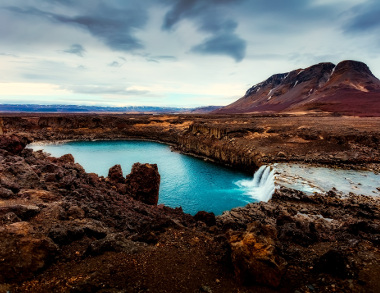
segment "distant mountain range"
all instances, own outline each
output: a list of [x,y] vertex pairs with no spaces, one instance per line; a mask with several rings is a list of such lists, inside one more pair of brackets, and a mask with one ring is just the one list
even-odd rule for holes
[[213,106],[204,107],[196,108],[187,108],[165,107],[141,106],[117,107],[86,106],[70,105],[47,105],[25,104],[0,104],[0,112],[35,113],[112,113],[125,113],[160,114],[165,114],[186,113],[197,114],[208,113],[221,107]]
[[223,107],[212,112],[216,114],[255,113],[296,113],[323,112],[338,113],[344,115],[373,116],[380,116],[380,81],[372,73],[366,64],[362,62],[347,60],[335,65],[332,63],[320,63],[304,69],[299,69],[285,73],[272,75],[270,78],[248,89],[244,96],[230,105]]

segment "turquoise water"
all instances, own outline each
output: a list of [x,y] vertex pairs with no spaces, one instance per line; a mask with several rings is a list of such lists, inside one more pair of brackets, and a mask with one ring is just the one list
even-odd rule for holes
[[89,141],[84,142],[71,142],[60,144],[30,145],[29,147],[35,150],[41,149],[56,157],[70,153],[74,156],[76,162],[82,165],[86,171],[96,173],[100,176],[107,176],[109,168],[117,164],[121,164],[124,176],[129,173],[134,162],[157,164],[161,179],[159,199],[159,204],[164,204],[171,207],[177,207],[181,206],[186,213],[194,214],[201,210],[213,212],[217,215],[232,208],[246,205],[247,203],[256,201],[245,187],[237,183],[242,180],[252,180],[251,176],[196,158],[171,151],[169,146],[153,142],[143,141]]

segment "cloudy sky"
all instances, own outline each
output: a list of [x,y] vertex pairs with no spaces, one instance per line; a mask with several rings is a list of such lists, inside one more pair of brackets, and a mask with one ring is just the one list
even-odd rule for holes
[[249,87],[274,74],[307,67],[320,62],[339,62],[346,59],[364,61],[376,76],[380,78],[380,1],[375,0],[137,0],[0,0],[0,7],[0,103],[74,104],[123,106],[131,105],[178,106],[226,105],[241,97]]

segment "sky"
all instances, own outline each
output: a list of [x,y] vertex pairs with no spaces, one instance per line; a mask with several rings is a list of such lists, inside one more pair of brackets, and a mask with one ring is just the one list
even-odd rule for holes
[[343,60],[355,60],[365,62],[376,76],[380,78],[380,1],[375,0],[136,0],[0,0],[0,9],[0,103],[97,105],[102,106],[159,106],[192,107],[212,105],[226,105],[240,98],[249,87],[266,79],[272,75],[310,66],[320,62],[332,62],[336,64]]

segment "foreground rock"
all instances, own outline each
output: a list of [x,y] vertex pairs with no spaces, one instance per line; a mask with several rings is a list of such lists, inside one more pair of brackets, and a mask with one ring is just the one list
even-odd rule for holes
[[1,264],[0,275],[0,283],[22,280],[33,277],[35,273],[43,269],[54,260],[54,256],[58,253],[58,246],[54,244],[52,240],[44,235],[35,231],[33,226],[27,222],[19,222],[10,224],[0,229],[0,260]]
[[246,232],[233,232],[229,233],[228,238],[231,248],[231,254],[236,276],[241,282],[249,284],[256,283],[277,287],[279,286],[286,267],[286,262],[283,258],[279,256],[276,250],[277,232],[271,225],[263,225],[257,221],[248,225]]
[[[101,254],[108,250],[119,251],[132,251],[127,247],[133,247],[132,238],[142,240],[156,238],[169,227],[187,226],[194,222],[191,216],[184,214],[180,211],[164,207],[150,206],[158,204],[159,174],[155,165],[143,164],[136,164],[131,175],[128,177],[131,184],[129,189],[135,200],[127,194],[120,193],[117,189],[112,188],[115,183],[121,184],[125,183],[120,166],[110,170],[110,181],[93,174],[87,174],[80,165],[76,164],[71,154],[57,158],[52,158],[41,152],[34,153],[30,150],[24,150],[18,137],[9,137],[2,141],[7,142],[0,155],[0,282],[21,282],[33,277],[36,273],[44,270],[51,264],[59,260],[85,256],[87,251],[90,254]],[[122,233],[123,237],[113,237]]]

